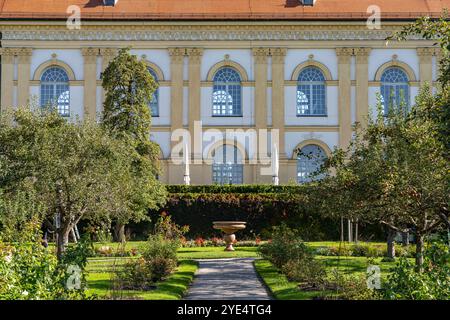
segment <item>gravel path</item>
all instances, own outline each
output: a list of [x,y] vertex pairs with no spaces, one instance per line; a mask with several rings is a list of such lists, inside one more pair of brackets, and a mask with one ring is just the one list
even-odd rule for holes
[[269,300],[270,296],[267,292],[265,287],[261,282],[256,272],[253,264],[254,258],[236,258],[234,259],[221,259],[199,260],[199,268],[196,274],[196,278],[191,286],[185,299],[188,300]]

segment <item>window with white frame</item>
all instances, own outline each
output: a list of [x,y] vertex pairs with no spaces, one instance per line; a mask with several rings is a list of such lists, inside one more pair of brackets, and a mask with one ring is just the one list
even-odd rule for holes
[[[157,88],[153,93],[152,98],[148,105],[151,111],[151,116],[154,117],[159,117],[159,88]],[[156,73],[152,68],[148,67],[148,70],[149,72],[153,77],[156,83],[158,83],[158,77]]]
[[298,154],[297,159],[297,183],[305,183],[321,179],[325,176],[322,174],[317,174],[324,161],[326,158],[326,154],[324,150],[319,146],[314,144],[310,144],[303,147]]
[[70,116],[70,99],[69,78],[66,71],[62,68],[57,66],[53,66],[46,69],[43,73],[41,77],[40,90],[40,103],[41,107],[46,107],[55,108],[60,115],[66,117]]
[[298,77],[297,92],[297,116],[327,116],[326,101],[326,93],[325,78],[323,73],[318,67],[307,67],[301,71]]
[[241,153],[238,148],[234,145],[224,144],[213,151],[212,158],[213,158],[212,173],[213,183],[218,184],[243,184],[243,161]]
[[409,107],[410,96],[409,81],[408,76],[404,70],[398,67],[390,67],[384,71],[381,77],[381,95],[383,106],[384,112],[386,115],[391,107],[398,107],[403,105]]
[[230,67],[223,67],[216,72],[213,79],[212,113],[213,116],[242,116],[242,95],[241,76],[236,70]]

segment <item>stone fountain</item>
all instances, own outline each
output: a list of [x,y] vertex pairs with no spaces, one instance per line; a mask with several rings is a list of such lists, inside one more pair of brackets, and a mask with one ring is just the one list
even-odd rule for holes
[[236,239],[235,232],[246,228],[246,222],[238,221],[216,221],[214,222],[213,223],[213,228],[216,229],[220,230],[225,233],[224,240],[225,241],[227,246],[226,247],[225,251],[234,251],[233,244],[234,243]]

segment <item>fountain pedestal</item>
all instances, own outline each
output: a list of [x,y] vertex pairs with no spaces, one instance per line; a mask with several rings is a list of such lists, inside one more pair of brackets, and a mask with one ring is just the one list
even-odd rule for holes
[[235,232],[246,228],[246,222],[236,221],[216,221],[214,222],[213,223],[213,228],[216,229],[220,230],[225,233],[224,238],[225,243],[226,241],[226,246],[225,251],[234,251],[233,244],[234,243],[236,239]]

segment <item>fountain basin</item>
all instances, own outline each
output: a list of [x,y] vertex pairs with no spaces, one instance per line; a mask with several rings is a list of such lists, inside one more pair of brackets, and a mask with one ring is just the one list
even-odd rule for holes
[[225,251],[234,251],[233,244],[236,240],[236,236],[233,234],[238,231],[246,228],[246,222],[238,221],[216,221],[214,222],[213,223],[213,228],[216,229],[220,230],[225,233],[224,240],[225,241],[227,246],[226,245]]

